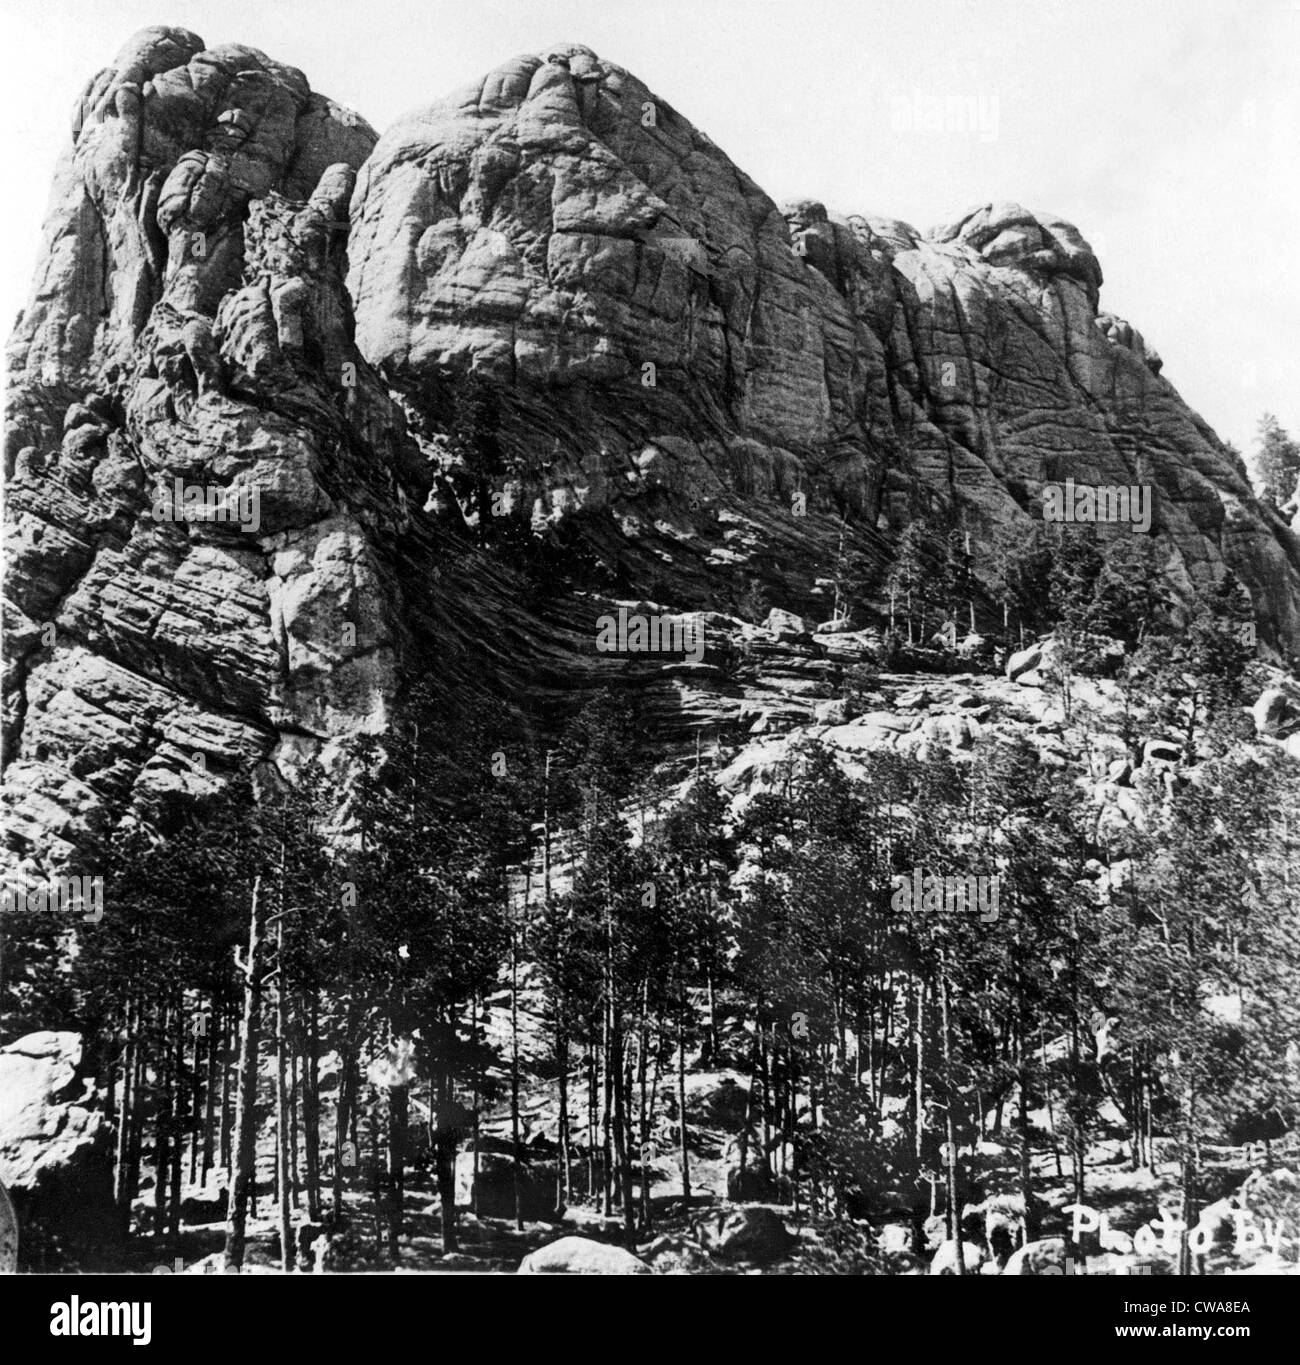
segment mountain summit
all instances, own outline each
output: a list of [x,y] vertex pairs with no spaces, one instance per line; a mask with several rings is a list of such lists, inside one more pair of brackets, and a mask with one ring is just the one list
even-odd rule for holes
[[[594,654],[594,622],[610,600],[651,598],[676,610],[738,609],[746,592],[793,611],[828,617],[846,535],[883,574],[904,528],[924,514],[967,532],[977,579],[989,581],[985,546],[1041,517],[1046,483],[1150,490],[1151,530],[1170,583],[1185,605],[1231,570],[1251,596],[1262,643],[1285,654],[1300,648],[1300,543],[1254,495],[1240,463],[1182,401],[1138,331],[1099,309],[1102,267],[1075,226],[1015,204],[986,204],[929,233],[865,211],[839,216],[813,200],[779,207],[706,136],[629,72],[575,43],[513,60],[378,137],[358,116],[312,90],[304,74],[241,45],[210,48],[183,28],[142,31],[85,88],[58,173],[33,295],[11,342],[5,722],[10,852],[60,866],[131,809],[158,812],[270,757],[287,774],[313,755],[334,762],[358,735],[384,733],[405,678],[432,667],[438,684],[564,701],[623,667]],[[490,517],[526,540],[555,540],[601,575],[540,593],[514,557],[491,554]]]

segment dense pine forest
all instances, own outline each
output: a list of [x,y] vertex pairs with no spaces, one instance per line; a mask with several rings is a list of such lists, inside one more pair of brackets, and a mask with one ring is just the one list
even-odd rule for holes
[[[61,1273],[1132,1276],[1300,1275],[1300,476],[1274,215],[1224,204],[1291,181],[1267,166],[1288,85],[1263,11],[1205,33],[1183,12],[1032,24],[1013,5],[781,15],[772,6],[602,7],[598,24],[676,93],[671,103],[611,54],[520,28],[534,48],[491,68],[469,10],[379,33],[374,6],[282,3],[246,11],[251,46],[161,24],[109,42],[61,20],[94,57],[66,120],[30,291],[7,346],[0,809],[0,1270]],[[109,1300],[70,1278],[41,1333],[89,1336],[151,1295]],[[52,73],[47,0],[29,33],[33,85]],[[296,1350],[346,1315],[280,1314]],[[787,183],[847,198],[773,200],[743,165]],[[1165,355],[1112,305],[1149,300]],[[1251,464],[1207,421],[1238,437],[1269,395]],[[203,1286],[209,1302],[238,1291],[242,1323],[259,1288],[249,1279]],[[190,1322],[159,1288],[158,1345]],[[355,82],[387,129],[337,100]],[[1093,40],[1121,74],[1094,88]],[[734,162],[685,106],[737,142]],[[1104,296],[1103,236],[1120,284]],[[294,63],[312,55],[329,95]]]
[[[82,1035],[113,1126],[113,1202],[138,1253],[165,1263],[204,1241],[191,1222],[224,1223],[220,1263],[343,1268],[511,1255],[483,1232],[525,1233],[575,1215],[634,1252],[662,1234],[678,1265],[702,1236],[699,1216],[727,1204],[776,1206],[813,1231],[808,1264],[883,1272],[918,1262],[939,1230],[957,1273],[1063,1228],[1062,1206],[1098,1203],[1092,1166],[1107,1143],[1131,1172],[1165,1172],[1183,1223],[1168,1269],[1203,1264],[1188,1242],[1233,1150],[1280,1143],[1295,1122],[1300,971],[1294,887],[1300,879],[1294,763],[1248,744],[1259,677],[1241,593],[1228,587],[1179,628],[1133,541],[1045,535],[1004,552],[994,630],[950,648],[953,619],[974,612],[965,538],[919,521],[874,598],[863,555],[840,556],[841,622],[875,618],[879,648],[866,648],[824,689],[847,715],[871,711],[961,667],[972,684],[1047,624],[1054,647],[1042,682],[1056,721],[1047,758],[1035,733],[982,734],[963,752],[865,752],[846,765],[812,732],[797,739],[739,796],[746,736],[703,734],[688,762],[655,762],[635,689],[601,691],[570,715],[538,715],[483,698],[454,711],[423,682],[411,686],[388,737],[357,746],[358,780],[342,802],[310,765],[289,785],[267,770],[161,828],[124,827],[102,849],[108,916],[69,939],[29,913],[7,916],[2,1033],[71,1027]],[[1110,829],[1087,793],[1110,759],[1106,736],[1139,765],[1132,824]],[[911,894],[914,877],[993,881],[993,901],[962,906]],[[1164,736],[1165,762],[1141,761],[1150,735]],[[1069,1192],[1055,1207],[1044,1191],[1055,1177]]]

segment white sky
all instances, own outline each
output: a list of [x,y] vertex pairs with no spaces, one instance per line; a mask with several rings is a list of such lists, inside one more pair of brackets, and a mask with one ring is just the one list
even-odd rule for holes
[[[303,70],[314,88],[358,109],[380,132],[405,110],[429,102],[517,54],[575,40],[631,70],[712,138],[774,198],[816,197],[838,212],[880,212],[927,228],[985,200],[1010,199],[1073,221],[1098,251],[1106,278],[1101,306],[1130,320],[1165,357],[1164,373],[1222,436],[1250,452],[1258,415],[1269,409],[1300,436],[1300,185],[1300,0],[684,0],[0,0],[0,42],[8,55],[0,100],[7,135],[0,237],[0,323],[6,335],[29,287],[54,160],[69,135],[70,110],[83,85],[137,29],[157,22],[188,27],[208,43],[245,42]],[[984,131],[930,131],[897,125],[920,100],[982,99]]]

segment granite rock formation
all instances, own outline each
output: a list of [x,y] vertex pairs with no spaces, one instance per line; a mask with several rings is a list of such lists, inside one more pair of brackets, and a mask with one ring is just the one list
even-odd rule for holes
[[[342,769],[349,739],[385,730],[404,680],[432,657],[436,684],[563,704],[613,677],[643,688],[668,751],[707,724],[758,733],[809,717],[843,637],[753,631],[738,619],[746,585],[815,622],[832,614],[828,579],[845,522],[880,560],[911,516],[945,507],[962,516],[976,543],[1037,513],[1045,480],[1152,486],[1170,580],[1189,597],[1230,566],[1251,593],[1264,646],[1287,655],[1300,647],[1300,540],[1254,497],[1240,464],[1178,396],[1145,338],[1099,307],[1102,268],[1076,227],[1012,204],[987,204],[928,234],[874,214],[838,216],[812,200],[778,208],[714,143],[629,73],[576,44],[517,59],[379,137],[358,117],[311,90],[303,74],[244,46],[209,48],[185,29],[147,29],[86,87],[56,181],[36,287],[13,338],[6,471],[5,813],[8,863],[42,871],[70,865],[127,812],[157,819],[236,772],[270,759],[287,776],[311,755]],[[492,384],[500,408],[498,501],[536,530],[572,528],[620,590],[536,597],[509,563],[482,545],[449,480],[448,427],[455,376],[472,366]],[[708,646],[700,663],[612,660],[593,653],[595,621],[613,597],[706,615]],[[177,514],[177,485],[206,495],[203,513]]]
[[[1155,486],[1156,518],[1173,580],[1189,593],[1230,565],[1253,594],[1266,638],[1293,649],[1300,636],[1300,550],[1279,517],[1256,503],[1242,469],[1161,374],[1161,360],[1126,322],[1098,310],[1102,268],[1076,227],[1012,204],[987,204],[928,234],[872,214],[837,217],[811,200],[778,208],[717,146],[628,72],[576,44],[506,63],[477,84],[399,123],[380,138],[354,194],[349,280],[361,349],[418,407],[445,368],[474,364],[499,375],[515,412],[515,448],[522,457],[556,446],[527,493],[549,519],[582,502],[614,506],[628,538],[724,577],[754,541],[785,562],[785,597],[807,602],[834,515],[843,511],[872,527],[895,530],[920,508],[955,504],[977,534],[1039,510],[1043,482],[1073,476],[1077,483]],[[802,490],[806,516],[791,515],[792,495]]]
[[53,1268],[71,1263],[93,1269],[120,1248],[122,1226],[113,1201],[111,1132],[92,1082],[82,1075],[82,1046],[78,1034],[39,1031],[0,1049],[0,1182],[9,1190],[19,1221],[19,1266],[26,1269]]
[[[5,730],[9,849],[35,870],[64,865],[129,808],[159,819],[173,798],[211,789],[228,774],[274,752],[290,770],[300,736],[316,749],[338,735],[382,727],[392,692],[400,608],[374,543],[396,537],[407,511],[392,471],[401,460],[401,416],[351,343],[350,307],[344,289],[348,195],[375,135],[356,117],[311,91],[302,74],[241,46],[210,49],[185,30],[151,29],[137,36],[83,95],[46,230],[47,252],[10,351],[15,381],[8,429]],[[186,514],[176,484],[208,494],[202,516]]]

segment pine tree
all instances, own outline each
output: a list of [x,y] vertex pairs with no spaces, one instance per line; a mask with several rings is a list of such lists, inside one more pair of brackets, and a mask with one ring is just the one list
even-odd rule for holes
[[[1293,844],[1281,869],[1257,864],[1251,852],[1263,847],[1271,809],[1295,809],[1295,777],[1277,767],[1254,770],[1243,787],[1241,765],[1227,758],[1209,766],[1208,780],[1188,785],[1148,812],[1148,850],[1135,883],[1137,915],[1130,930],[1130,948],[1117,962],[1121,998],[1120,1031],[1125,1041],[1155,1057],[1161,1069],[1166,1100],[1175,1110],[1183,1201],[1180,1273],[1192,1270],[1187,1230],[1195,1225],[1202,1136],[1208,1126],[1223,1128],[1233,1115],[1258,1101],[1261,1085],[1275,1089],[1290,1072],[1283,1057],[1296,1028],[1300,961],[1294,942],[1293,909],[1277,891],[1279,871],[1294,876]],[[1237,1002],[1231,1011],[1219,1006],[1225,998]],[[1226,803],[1218,790],[1235,792]]]
[[1254,458],[1255,481],[1261,497],[1277,509],[1285,506],[1295,494],[1300,473],[1300,444],[1290,437],[1273,414],[1267,413],[1261,418],[1258,428],[1258,446]]
[[498,433],[499,425],[498,399],[491,383],[477,370],[470,369],[458,376],[453,387],[454,411],[446,442],[448,453],[456,463],[470,489],[476,518],[476,534],[479,545],[487,545],[494,537],[492,480],[502,471],[503,465]]

